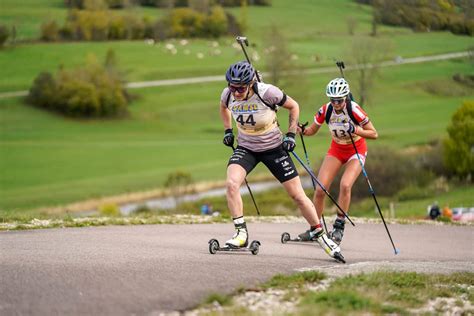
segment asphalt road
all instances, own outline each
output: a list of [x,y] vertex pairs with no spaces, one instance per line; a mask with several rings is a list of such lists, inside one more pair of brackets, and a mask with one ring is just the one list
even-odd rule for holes
[[278,273],[289,273],[303,269],[329,269],[346,271],[352,267],[364,270],[381,263],[390,263],[392,267],[402,266],[409,270],[411,266],[424,266],[427,272],[448,272],[462,270],[474,271],[474,226],[388,225],[394,240],[401,253],[395,256],[392,247],[382,224],[362,224],[347,228],[342,247],[347,264],[343,265],[332,260],[315,244],[281,244],[280,237],[284,231],[294,235],[306,229],[305,224],[255,224],[249,223],[251,238],[260,240],[262,245],[257,256],[246,253],[219,253],[211,256],[208,251],[208,240],[215,237],[223,242],[232,234],[232,224],[118,226],[0,232],[0,315],[57,315],[70,314],[109,315],[156,314],[167,311],[182,311],[193,307],[213,292],[229,293],[241,286],[252,287]]

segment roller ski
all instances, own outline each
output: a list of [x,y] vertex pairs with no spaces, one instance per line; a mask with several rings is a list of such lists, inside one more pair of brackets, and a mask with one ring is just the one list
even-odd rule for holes
[[284,232],[281,236],[281,243],[286,244],[284,243],[291,242],[316,242],[316,241],[315,237],[310,235],[310,230],[308,230],[305,232],[300,234],[296,237],[295,238],[291,238],[290,234],[286,232]]
[[308,230],[303,233],[298,235],[298,237],[292,239],[289,233],[283,233],[281,237],[281,243],[294,242],[317,242],[326,253],[337,261],[339,262],[346,263],[345,259],[341,253],[339,246],[325,234],[323,230],[315,231],[317,230]]
[[260,245],[261,245],[259,241],[255,240],[248,244],[248,233],[245,225],[240,227],[236,227],[236,232],[231,239],[227,240],[224,247],[220,247],[219,242],[215,239],[211,239],[209,242],[209,251],[212,255],[219,251],[238,252],[250,252],[254,255],[258,255]]
[[250,245],[244,247],[240,247],[230,246],[226,244],[225,246],[221,247],[217,239],[212,239],[208,242],[209,244],[209,251],[211,254],[215,254],[220,251],[229,252],[249,252],[253,254],[253,255],[257,255],[259,251],[259,248],[261,244],[259,241],[255,240],[250,243]]

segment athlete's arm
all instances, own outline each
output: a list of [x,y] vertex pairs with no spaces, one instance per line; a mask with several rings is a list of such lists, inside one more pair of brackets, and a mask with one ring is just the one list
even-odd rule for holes
[[371,122],[369,120],[369,122],[361,127],[360,126],[356,126],[355,134],[364,138],[372,139],[376,139],[378,138],[378,134],[375,128]]
[[319,130],[321,126],[313,122],[309,127],[305,128],[303,135],[307,136],[311,136],[317,133]]
[[220,115],[224,125],[224,129],[231,129],[232,127],[232,119],[231,112],[223,102],[221,102],[220,107]]
[[299,106],[297,102],[290,97],[288,95],[285,103],[281,106],[289,110],[289,119],[288,132],[295,133],[296,135],[297,129],[297,124],[299,117]]

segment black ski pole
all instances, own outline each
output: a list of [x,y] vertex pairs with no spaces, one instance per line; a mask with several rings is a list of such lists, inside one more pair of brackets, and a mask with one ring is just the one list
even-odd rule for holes
[[336,201],[326,189],[319,181],[314,174],[311,169],[307,167],[297,154],[295,152],[291,152],[293,155],[299,162],[312,178],[321,188],[336,206],[344,215],[354,227],[355,225],[348,215],[339,205]]
[[[399,253],[400,251],[395,246],[392,238],[388,228],[385,221],[384,217],[380,209],[375,193],[368,177],[367,173],[363,164],[356,146],[351,133],[349,133],[350,139],[357,156],[359,162],[361,166],[363,174],[365,178],[371,194],[373,198],[380,216],[388,235],[394,250],[395,255]],[[336,64],[340,70],[342,76],[344,79],[343,69],[345,68],[344,63],[343,61],[337,61]],[[345,112],[343,112],[346,117],[348,117]],[[348,121],[349,123],[349,119],[347,119]],[[352,100],[352,95],[351,98]],[[350,105],[350,100],[349,103]]]
[[[302,131],[300,134],[300,136],[303,148],[305,155],[306,161],[309,168],[311,168],[311,166],[306,148],[303,135],[305,128],[308,124],[308,122],[307,122],[303,124],[299,123],[298,124]],[[323,223],[326,233],[328,233],[328,231],[324,215],[322,214],[321,213]],[[316,191],[316,183],[311,176],[311,179],[314,191]]]
[[[248,63],[252,65],[252,64],[248,55],[245,49],[245,46],[249,45],[247,37],[242,36],[238,36],[237,35],[236,40],[240,45],[242,49]],[[256,77],[258,82],[261,82],[261,79],[259,74],[258,71],[255,71]],[[244,43],[245,45],[244,47]]]
[[[258,215],[259,216],[260,216],[260,212],[255,200],[254,196],[247,180],[245,176],[244,180],[252,200]],[[232,144],[232,148],[234,152],[235,150],[235,148]]]

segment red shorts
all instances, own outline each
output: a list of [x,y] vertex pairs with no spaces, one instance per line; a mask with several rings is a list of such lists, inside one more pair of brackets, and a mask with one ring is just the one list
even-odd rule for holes
[[[327,153],[327,154],[336,158],[341,161],[342,165],[349,161],[354,159],[358,159],[357,155],[354,149],[353,144],[338,144],[333,140]],[[362,138],[355,142],[356,147],[363,165],[365,163],[365,159],[367,155],[367,148],[366,139]]]

